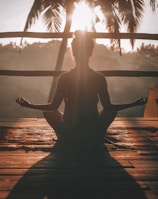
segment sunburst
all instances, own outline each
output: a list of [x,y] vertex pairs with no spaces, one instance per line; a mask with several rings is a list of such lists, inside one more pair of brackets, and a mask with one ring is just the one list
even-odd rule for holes
[[85,1],[82,1],[78,3],[75,3],[75,7],[72,17],[72,22],[71,31],[79,30],[83,30],[90,31],[92,30],[95,23],[94,24],[95,20],[95,14],[93,9],[87,4],[86,3]]

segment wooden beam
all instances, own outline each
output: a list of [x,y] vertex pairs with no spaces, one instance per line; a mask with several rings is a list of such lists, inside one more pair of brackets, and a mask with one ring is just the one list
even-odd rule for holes
[[58,76],[63,72],[65,71],[25,71],[9,70],[0,70],[0,76],[36,76],[34,77],[39,76]]
[[[108,70],[106,71],[97,71],[107,76],[114,76],[131,77],[158,77],[158,71],[139,71],[117,70]],[[9,70],[0,70],[0,76],[35,76],[33,77],[42,76],[44,77],[49,76],[57,76],[66,71],[27,71]]]
[[[66,33],[66,34],[62,32],[55,33],[51,33],[43,32],[45,33],[35,32],[1,32],[0,34],[0,38],[4,38],[19,37],[39,38],[47,39],[60,38],[71,38],[73,34],[72,32]],[[154,40],[158,40],[158,34],[154,34],[138,33],[117,33],[119,34],[113,33],[95,32],[91,32],[88,34],[90,34],[95,38],[115,39],[139,39]]]

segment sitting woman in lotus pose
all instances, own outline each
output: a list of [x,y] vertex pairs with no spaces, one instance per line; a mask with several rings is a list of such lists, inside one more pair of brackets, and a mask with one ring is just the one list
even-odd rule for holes
[[[89,33],[77,31],[74,38],[72,42],[72,50],[75,61],[75,68],[69,71],[62,74],[59,78],[54,98],[51,103],[42,105],[38,105],[32,104],[23,98],[16,98],[17,103],[22,106],[43,111],[46,119],[56,132],[58,139],[64,143],[71,143],[99,144],[103,144],[104,140],[105,132],[108,127],[114,119],[118,111],[135,106],[146,104],[146,100],[140,99],[134,102],[127,104],[115,105],[111,104],[109,95],[107,87],[107,83],[105,77],[101,74],[91,69],[88,64],[94,46],[94,42],[92,38]],[[57,110],[64,99],[65,104],[64,113],[62,114]],[[100,113],[98,111],[97,105],[99,101],[101,102],[103,109]]]

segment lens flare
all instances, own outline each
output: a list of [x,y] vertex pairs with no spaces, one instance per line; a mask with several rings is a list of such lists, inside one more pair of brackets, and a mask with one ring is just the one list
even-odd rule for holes
[[94,13],[91,7],[83,1],[82,1],[78,3],[75,3],[75,9],[73,13],[72,20],[72,24],[71,31],[79,30],[83,30],[90,31],[93,29],[95,16],[94,17]]

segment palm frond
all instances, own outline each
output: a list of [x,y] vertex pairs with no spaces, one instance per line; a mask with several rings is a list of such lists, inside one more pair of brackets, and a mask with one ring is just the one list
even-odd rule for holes
[[[142,0],[121,0],[123,1],[119,1],[118,6],[118,10],[122,21],[124,25],[127,25],[127,31],[131,33],[137,32],[136,31],[139,25],[142,15],[144,8],[144,1]],[[131,39],[130,40],[132,47],[134,46],[134,41],[135,40]]]
[[[104,1],[106,0],[99,0],[98,3],[99,7],[100,6],[103,13],[105,17],[105,24],[107,28],[108,32],[118,34],[120,33],[120,29],[121,23],[118,13],[118,9],[116,5],[117,5],[115,0],[108,1],[108,0]],[[114,49],[116,46],[119,47],[120,53],[121,55],[121,43],[120,39],[112,39],[111,41],[111,45]]]
[[39,17],[39,16],[44,9],[45,9],[43,4],[43,0],[35,0],[30,11],[26,20],[26,25],[25,23],[24,31],[26,31],[31,27],[34,22],[35,24],[35,22]]
[[62,21],[63,17],[61,13],[60,5],[58,3],[58,6],[49,6],[45,11],[43,15],[43,20],[46,26],[48,31],[53,32],[51,31],[55,32],[59,32],[61,29],[62,25]]
[[140,20],[142,16],[144,5],[144,1],[142,0],[131,0],[125,1],[127,0],[121,0],[123,1],[119,1],[119,5],[118,7],[122,22],[123,22],[123,24],[127,25],[127,27],[128,31],[132,33],[132,32],[136,31],[136,29],[139,24]]
[[47,8],[43,15],[43,21],[46,26],[48,31],[52,32],[53,28],[53,19],[52,21],[53,15],[52,10],[50,6],[48,9]]
[[[38,20],[40,15],[44,12],[43,17],[43,19],[46,25],[48,30],[50,31],[52,30],[59,31],[59,30],[61,27],[61,23],[59,13],[59,6],[62,5],[63,5],[64,0],[34,0],[34,2],[26,20],[25,26],[24,28],[24,32],[28,30],[34,23],[35,25],[36,20]],[[21,44],[22,46],[22,42],[23,38],[21,38],[20,46]]]
[[[43,9],[43,0],[34,0],[34,2],[30,11],[26,20],[25,26],[23,31],[25,32],[26,31],[31,27],[34,22],[35,24],[35,22],[39,17],[39,16]],[[20,46],[22,46],[23,37],[22,37],[20,42]]]
[[155,11],[156,7],[156,0],[150,0],[150,5],[153,11]]

